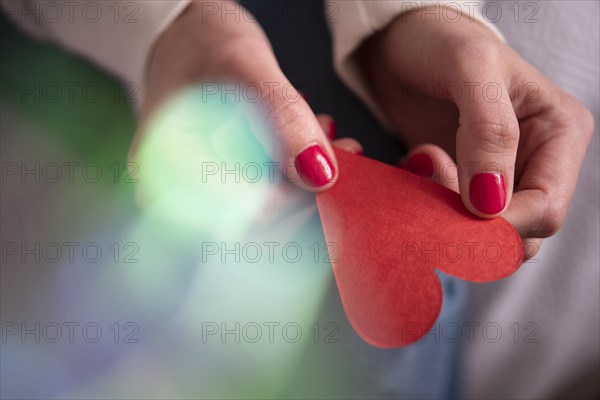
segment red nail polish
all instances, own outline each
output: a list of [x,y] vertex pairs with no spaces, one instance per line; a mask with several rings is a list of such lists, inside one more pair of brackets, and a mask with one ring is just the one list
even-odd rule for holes
[[302,180],[307,184],[314,187],[320,187],[327,184],[333,180],[335,173],[335,167],[325,152],[317,145],[312,145],[296,156],[295,163],[296,168],[299,173]]
[[417,153],[410,156],[408,160],[399,164],[400,167],[406,170],[422,177],[429,178],[433,177],[434,173],[434,166],[432,158],[428,154],[422,153]]
[[504,209],[506,202],[506,190],[503,176],[500,174],[484,173],[480,173],[473,176],[470,183],[470,200],[473,206],[482,213],[491,214],[496,214],[500,212]]
[[308,103],[309,103],[307,96],[302,91],[298,91],[298,92],[303,99]]
[[336,122],[332,120],[329,125],[329,129],[327,135],[330,140],[335,140],[337,133],[337,126]]

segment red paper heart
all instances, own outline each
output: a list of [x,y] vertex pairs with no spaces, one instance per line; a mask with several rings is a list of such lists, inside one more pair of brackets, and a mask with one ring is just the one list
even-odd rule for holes
[[503,217],[489,220],[476,218],[465,209],[458,194],[435,183],[400,169],[363,157],[336,150],[340,176],[333,188],[317,195],[317,201],[327,243],[335,243],[330,256],[341,299],[348,318],[357,333],[370,344],[385,348],[402,346],[418,340],[432,327],[440,311],[442,302],[442,289],[434,268],[459,278],[476,282],[490,282],[513,274],[523,261],[523,242],[514,229]]

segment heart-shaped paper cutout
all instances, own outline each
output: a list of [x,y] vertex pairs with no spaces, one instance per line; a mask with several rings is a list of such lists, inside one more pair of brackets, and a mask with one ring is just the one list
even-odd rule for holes
[[486,220],[475,217],[466,210],[458,194],[436,183],[405,171],[367,158],[336,150],[340,176],[337,183],[330,189],[316,196],[326,240],[330,244],[332,266],[346,315],[357,333],[366,341],[375,346],[387,348],[407,345],[425,335],[435,322],[440,311],[442,302],[442,289],[434,268],[459,278],[476,282],[489,282],[508,276],[518,269],[523,260],[523,242],[512,226],[502,218]]

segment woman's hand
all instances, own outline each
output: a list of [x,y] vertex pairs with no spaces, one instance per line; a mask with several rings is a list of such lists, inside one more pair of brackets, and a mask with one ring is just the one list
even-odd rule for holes
[[[205,2],[195,1],[170,25],[157,41],[148,64],[145,89],[145,98],[141,112],[139,127],[131,152],[133,159],[138,150],[149,121],[157,109],[176,92],[187,87],[202,84],[213,91],[205,93],[210,101],[220,101],[223,94],[242,109],[250,128],[271,158],[286,169],[284,176],[299,178],[291,180],[301,188],[311,191],[325,190],[333,184],[338,173],[335,167],[335,156],[326,135],[308,104],[291,85],[280,69],[267,39],[258,23],[252,20],[249,13],[233,1],[220,3],[219,7],[227,7],[229,15],[223,19],[221,13],[206,12]],[[231,15],[233,8],[239,19]],[[199,102],[198,109],[207,105]]]
[[364,43],[358,54],[365,75],[376,101],[402,139],[412,147],[425,143],[433,143],[445,150],[450,156],[431,148],[424,149],[436,164],[457,161],[458,181],[451,184],[446,177],[441,182],[459,191],[466,208],[478,217],[489,218],[501,215],[511,222],[523,238],[543,238],[554,234],[562,224],[575,187],[581,165],[593,131],[593,118],[590,112],[575,99],[556,86],[482,25],[463,16],[458,22],[422,22],[418,11],[398,18],[384,30]]

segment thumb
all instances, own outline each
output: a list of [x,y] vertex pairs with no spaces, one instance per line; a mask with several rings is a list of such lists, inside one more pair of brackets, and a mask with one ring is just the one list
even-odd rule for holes
[[245,108],[246,117],[253,132],[271,158],[278,163],[284,178],[301,188],[305,190],[316,192],[328,189],[335,183],[338,173],[335,155],[326,134],[319,123],[315,115],[301,94],[293,87],[275,64],[268,68],[262,68],[256,79],[249,80],[257,87],[261,87],[259,101]]
[[486,218],[498,216],[507,208],[510,202],[514,183],[514,169],[519,139],[519,125],[505,86],[495,83],[481,86],[472,91],[472,95],[457,100],[460,116],[456,142],[460,193],[464,204],[473,214]]

